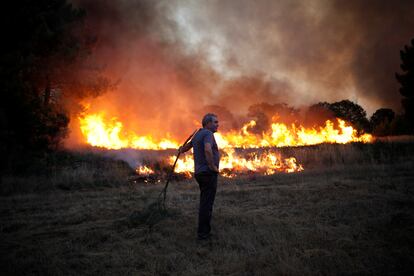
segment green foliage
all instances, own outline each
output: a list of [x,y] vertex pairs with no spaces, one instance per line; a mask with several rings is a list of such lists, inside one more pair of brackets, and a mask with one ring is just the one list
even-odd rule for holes
[[410,124],[405,115],[397,115],[390,124],[390,134],[393,135],[399,135],[410,134]]
[[370,121],[372,132],[375,136],[386,136],[392,134],[393,130],[392,132],[391,124],[395,117],[395,113],[392,109],[384,108],[380,108],[372,115]]
[[339,118],[344,120],[350,123],[360,132],[370,132],[370,125],[368,120],[366,117],[366,111],[359,105],[349,100],[343,100],[341,101],[332,103],[322,102],[313,105],[308,108],[306,115],[307,118],[312,118],[320,123],[327,119]]
[[65,105],[65,101],[69,98],[81,98],[91,94],[96,95],[104,91],[109,85],[108,80],[101,76],[99,72],[90,70],[83,70],[85,58],[90,55],[94,40],[88,35],[82,24],[85,14],[82,10],[75,8],[65,0],[49,0],[27,1],[10,1],[1,8],[1,24],[3,31],[3,37],[8,38],[2,42],[3,50],[0,54],[0,88],[3,96],[0,106],[1,137],[2,141],[1,154],[7,159],[10,169],[18,163],[30,162],[30,155],[41,155],[46,151],[57,149],[66,132],[69,119]]
[[262,133],[264,129],[269,129],[273,121],[278,120],[282,121],[285,123],[293,123],[297,119],[299,111],[296,109],[284,103],[277,103],[273,104],[265,103],[261,103],[259,104],[255,104],[250,106],[248,110],[248,116],[256,119],[256,125],[250,130],[256,133]]
[[333,113],[330,109],[330,104],[327,102],[319,102],[319,103],[309,106],[305,113],[304,120],[305,125],[311,126],[316,125],[323,125],[327,119],[331,120],[335,119],[335,117]]
[[359,105],[349,100],[344,100],[330,104],[329,108],[333,112],[336,117],[343,119],[351,123],[360,131],[369,131],[369,122],[366,116],[366,111]]
[[396,74],[396,78],[401,85],[400,92],[403,97],[402,101],[402,105],[405,113],[404,114],[410,126],[410,132],[414,132],[414,39],[411,40],[411,45],[405,46],[403,50],[400,51],[400,56],[402,62],[400,66],[403,72],[402,74]]

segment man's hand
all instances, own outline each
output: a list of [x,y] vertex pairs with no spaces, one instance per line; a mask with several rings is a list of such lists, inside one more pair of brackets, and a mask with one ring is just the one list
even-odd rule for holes
[[184,146],[180,146],[178,149],[178,153],[182,154],[183,153],[184,153],[190,149],[192,148],[192,143],[191,141],[189,142],[185,145]]
[[214,166],[210,167],[210,171],[211,170],[214,172],[219,173],[219,171],[217,167],[218,166],[212,165]]
[[205,143],[205,155],[207,163],[211,171],[218,173],[219,173],[219,171],[216,165],[214,164],[213,157],[212,147],[210,143]]

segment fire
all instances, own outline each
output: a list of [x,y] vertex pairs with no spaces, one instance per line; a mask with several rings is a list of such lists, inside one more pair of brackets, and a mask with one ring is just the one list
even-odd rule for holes
[[273,174],[278,171],[279,172],[295,172],[302,171],[303,169],[302,165],[298,165],[295,158],[290,158],[284,159],[280,154],[269,151],[265,151],[261,153],[253,153],[246,156],[241,156],[235,153],[235,149],[226,149],[225,151],[226,155],[222,159],[220,167],[224,170],[233,171],[237,173],[253,172],[257,172],[266,175]]
[[[244,174],[250,172],[259,173],[265,175],[270,175],[279,172],[285,172],[287,173],[303,171],[303,166],[297,163],[296,159],[294,157],[283,159],[280,154],[269,151],[265,151],[259,154],[257,153],[247,154],[246,156],[242,156],[236,153],[234,149],[230,148],[223,149],[225,154],[221,157],[220,164],[220,170],[222,175],[228,177],[233,177],[239,174]],[[193,171],[194,162],[192,156],[193,155],[185,155],[184,158],[179,159],[176,165],[175,172],[181,173]],[[169,160],[171,165],[172,165],[175,159],[173,155]]]
[[137,166],[136,172],[140,175],[150,175],[156,173],[152,169],[146,166],[139,166],[138,168]]
[[[274,121],[271,125],[270,129],[261,133],[253,133],[252,129],[256,126],[256,121],[252,120],[244,125],[239,131],[233,131],[215,134],[217,143],[224,153],[220,162],[221,175],[230,177],[251,172],[269,175],[279,172],[291,173],[305,170],[294,157],[284,158],[278,153],[267,150],[259,150],[255,153],[241,154],[236,152],[235,148],[267,148],[312,145],[324,143],[339,143],[360,142],[367,143],[372,141],[373,137],[369,134],[358,135],[357,130],[343,120],[337,118],[335,123],[327,119],[324,126],[309,128],[294,124],[289,125]],[[88,144],[109,149],[118,149],[125,148],[158,150],[165,149],[176,149],[181,145],[177,141],[170,139],[155,140],[151,135],[140,136],[133,132],[124,130],[122,122],[118,121],[116,117],[109,119],[105,118],[104,112],[94,114],[85,114],[79,118],[80,128]],[[190,176],[194,165],[192,155],[186,155],[177,161],[175,172]],[[143,175],[155,174],[154,170],[147,166],[141,166],[136,169],[138,174]],[[170,156],[167,161],[172,165],[175,160],[175,156]]]
[[[185,156],[178,159],[176,164],[175,171],[175,172],[180,173],[187,173],[193,170],[194,162],[192,156],[188,155],[185,155]],[[170,155],[169,160],[170,165],[174,165],[173,164],[176,158],[175,156],[171,156]]]
[[[358,135],[357,131],[343,120],[337,119],[338,128],[335,128],[334,123],[329,120],[325,121],[325,126],[316,128],[307,128],[293,124],[289,126],[282,123],[272,123],[270,130],[257,134],[248,131],[257,124],[253,120],[244,125],[240,131],[233,131],[222,134],[216,132],[216,139],[220,148],[253,148],[274,147],[297,146],[312,145],[324,143],[339,143],[343,144],[351,142],[360,142],[367,143],[373,140],[372,135],[368,134]],[[101,113],[79,117],[81,132],[85,136],[87,143],[93,146],[114,149],[126,148],[159,150],[161,149],[178,148],[180,144],[176,141],[168,139],[163,139],[158,141],[149,136],[139,136],[132,132],[127,132],[123,131],[123,124],[114,117],[109,120],[105,120],[105,116]]]
[[233,131],[229,133],[217,134],[217,141],[220,147],[239,148],[283,147],[288,146],[299,146],[312,145],[324,143],[339,143],[343,144],[351,142],[360,142],[367,143],[372,141],[373,139],[372,135],[368,134],[358,135],[357,131],[343,120],[337,118],[338,128],[334,128],[334,123],[329,120],[325,121],[325,126],[316,128],[306,128],[300,125],[296,127],[295,123],[290,126],[282,123],[272,123],[270,131],[262,132],[261,135],[249,132],[250,129],[256,125],[256,122],[253,120],[243,126],[242,130],[238,132]]
[[[235,149],[231,148],[226,148],[223,150],[224,154],[220,161],[220,172],[222,176],[231,178],[241,174],[256,173],[267,175],[275,174],[277,172],[287,172],[285,173],[299,172],[304,170],[303,166],[297,163],[296,159],[294,157],[284,158],[278,153],[273,152],[269,150],[264,151],[261,153],[253,153],[242,155],[236,153]],[[175,169],[175,172],[183,174],[187,177],[191,177],[191,172],[193,171],[194,161],[191,154],[186,154],[177,161]],[[169,156],[168,161],[169,165],[173,165],[176,158],[175,156]],[[142,166],[136,170],[141,174],[149,168],[145,166]]]
[[127,132],[123,131],[123,124],[114,117],[109,120],[105,120],[105,117],[103,113],[98,113],[85,116],[79,117],[81,131],[90,145],[97,147],[101,147],[111,149],[131,148],[136,149],[150,149],[155,150],[173,148],[178,148],[179,144],[173,140],[164,139],[157,141],[150,136],[139,136],[132,132]]

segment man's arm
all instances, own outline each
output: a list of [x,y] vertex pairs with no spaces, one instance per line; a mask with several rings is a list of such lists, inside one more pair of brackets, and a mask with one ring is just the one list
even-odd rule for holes
[[214,164],[213,157],[212,147],[210,143],[206,143],[204,144],[205,154],[206,160],[208,165],[210,169],[211,170],[218,173],[219,171],[216,165]]
[[192,142],[191,140],[190,142],[189,142],[185,145],[181,147],[178,149],[179,153],[184,153],[191,149],[193,147]]

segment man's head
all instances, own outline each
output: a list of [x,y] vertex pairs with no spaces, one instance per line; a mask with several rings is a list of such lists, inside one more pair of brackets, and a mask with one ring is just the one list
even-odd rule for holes
[[217,115],[210,113],[209,113],[205,115],[202,120],[202,124],[203,128],[204,128],[208,129],[214,133],[215,132],[216,132],[219,126],[219,121],[218,123]]

